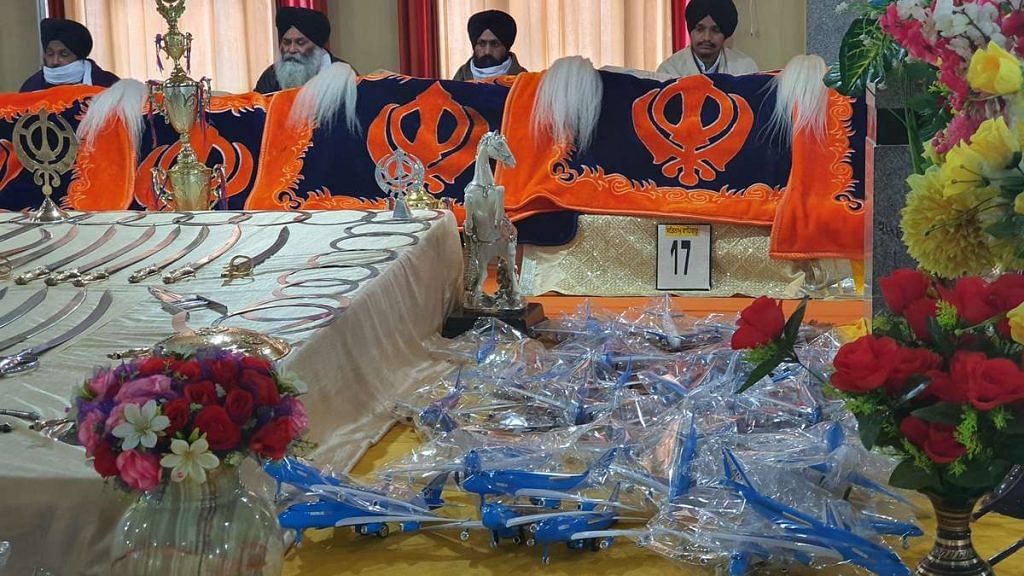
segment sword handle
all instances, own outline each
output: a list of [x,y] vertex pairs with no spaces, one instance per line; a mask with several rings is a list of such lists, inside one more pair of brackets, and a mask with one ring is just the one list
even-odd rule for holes
[[46,266],[41,266],[18,275],[15,279],[15,283],[19,285],[24,285],[40,278],[42,278],[50,274],[50,270]]
[[172,284],[185,279],[194,277],[197,271],[197,270],[190,265],[185,266],[171,271],[163,275],[163,282],[166,284]]
[[111,275],[105,271],[94,271],[76,277],[72,283],[75,287],[84,287],[92,283],[102,281],[108,279]]
[[133,272],[128,279],[130,283],[138,283],[160,272],[160,268],[154,265],[149,265]]
[[76,267],[72,269],[56,272],[49,274],[44,281],[48,286],[55,286],[73,279],[80,277],[81,274]]

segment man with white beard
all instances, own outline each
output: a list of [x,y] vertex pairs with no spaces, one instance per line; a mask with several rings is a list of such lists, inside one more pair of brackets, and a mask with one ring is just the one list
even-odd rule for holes
[[265,94],[285,89],[302,86],[322,70],[328,68],[332,62],[343,62],[323,47],[329,39],[331,28],[328,18],[321,12],[307,8],[286,7],[278,9],[275,22],[279,40],[280,57],[276,62],[265,70],[258,80],[254,91]]

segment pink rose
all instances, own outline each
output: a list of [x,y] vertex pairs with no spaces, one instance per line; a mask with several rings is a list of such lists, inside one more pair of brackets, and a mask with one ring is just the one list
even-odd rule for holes
[[104,423],[104,433],[108,434],[112,433],[112,430],[125,421],[123,414],[126,404],[119,404],[114,407]]
[[155,488],[161,482],[162,472],[157,456],[150,454],[142,454],[132,449],[117,456],[116,463],[120,477],[130,488],[145,491]]
[[103,370],[87,382],[87,389],[97,397],[104,397],[113,384],[117,382],[112,370]]
[[126,382],[117,393],[115,400],[120,403],[132,403],[143,404],[148,400],[172,395],[171,386],[172,382],[170,378],[161,374],[158,374],[143,378],[140,378]]
[[101,412],[97,410],[89,413],[78,425],[78,432],[77,437],[79,441],[86,449],[86,455],[91,458],[94,453],[96,445],[101,441],[102,435],[104,416]]

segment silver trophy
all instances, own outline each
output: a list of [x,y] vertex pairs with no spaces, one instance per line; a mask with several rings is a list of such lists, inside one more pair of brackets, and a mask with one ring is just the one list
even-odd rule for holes
[[425,178],[425,167],[419,159],[398,148],[394,153],[384,157],[376,165],[375,176],[378,186],[388,195],[389,204],[393,206],[393,219],[413,219],[406,197],[413,191],[422,188]]
[[[497,132],[489,132],[482,137],[477,149],[475,176],[465,189],[464,203],[466,214],[464,225],[465,239],[465,291],[463,307],[467,310],[498,312],[522,310],[526,304],[520,289],[516,265],[517,231],[506,214],[504,204],[504,187],[495,184],[489,160],[494,159],[509,167],[515,167],[515,161],[504,136]],[[490,261],[498,259],[497,279],[498,289],[495,294],[488,294],[483,291]]]

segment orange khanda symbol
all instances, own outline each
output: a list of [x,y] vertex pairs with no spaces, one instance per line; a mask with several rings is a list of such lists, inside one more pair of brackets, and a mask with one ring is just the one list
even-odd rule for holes
[[[375,164],[399,148],[421,160],[426,168],[425,188],[432,194],[439,194],[474,162],[476,147],[482,137],[489,130],[486,120],[475,109],[458,104],[439,83],[435,83],[412,101],[404,105],[390,104],[384,107],[370,126],[367,144],[368,151]],[[407,135],[402,125],[417,116],[419,120],[419,125],[411,139]]]
[[[700,181],[712,181],[742,148],[752,128],[753,115],[749,104],[741,97],[720,91],[706,76],[700,75],[681,79],[661,89],[652,90],[634,101],[632,108],[633,123],[638,137],[651,154],[655,163],[661,165],[663,174],[670,178],[676,178],[685,186],[694,186]],[[672,122],[666,115],[666,108],[675,97],[682,99],[682,111],[678,122]],[[706,127],[701,118],[701,111],[709,100],[718,108],[718,117]]]

